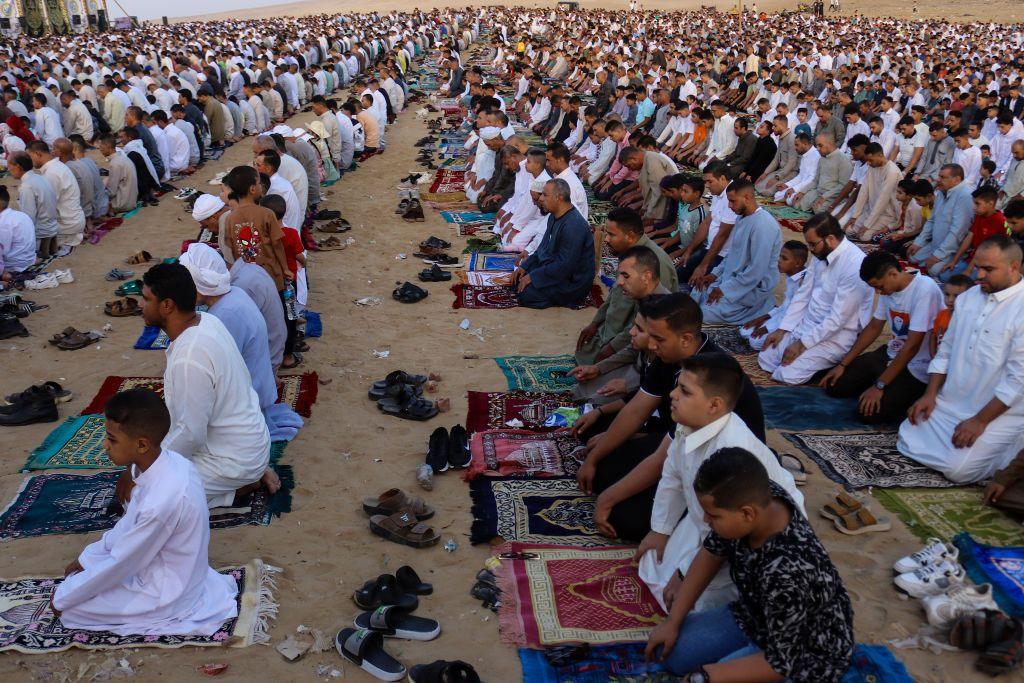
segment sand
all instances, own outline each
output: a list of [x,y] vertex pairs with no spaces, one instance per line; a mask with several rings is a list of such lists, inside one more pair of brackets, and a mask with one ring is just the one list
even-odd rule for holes
[[[411,563],[435,588],[435,595],[421,599],[420,614],[441,620],[443,635],[433,643],[388,642],[387,648],[407,665],[461,657],[475,665],[485,680],[511,682],[522,677],[515,650],[500,643],[496,617],[468,595],[474,575],[489,555],[486,547],[469,547],[469,489],[455,473],[439,475],[433,492],[418,490],[413,471],[422,462],[429,431],[465,421],[466,390],[503,391],[506,382],[490,356],[566,353],[594,311],[547,310],[455,311],[447,283],[427,284],[431,296],[412,307],[390,300],[396,282],[411,280],[424,265],[410,256],[419,241],[433,234],[461,245],[455,230],[430,209],[425,224],[406,224],[394,214],[396,181],[416,168],[413,144],[426,130],[409,111],[390,132],[390,149],[332,188],[325,206],[340,209],[353,225],[355,244],[344,251],[311,254],[311,308],[322,313],[325,337],[312,340],[304,370],[316,370],[324,382],[310,420],[287,450],[284,463],[295,467],[294,510],[267,526],[213,531],[209,557],[215,566],[244,563],[255,556],[284,569],[276,591],[281,611],[270,632],[275,645],[303,625],[331,633],[349,624],[358,611],[350,599],[352,590],[378,574]],[[165,354],[131,349],[143,323],[139,318],[110,319],[101,313],[115,287],[102,276],[140,248],[162,257],[177,255],[181,241],[195,236],[195,224],[170,194],[107,236],[97,246],[85,245],[57,265],[72,268],[77,282],[30,296],[52,307],[24,320],[33,336],[0,342],[4,393],[52,378],[76,392],[74,400],[60,407],[61,418],[79,413],[107,375],[161,375]],[[313,681],[319,664],[343,672],[344,680],[373,680],[330,650],[289,664],[271,648],[258,646],[243,650],[198,648],[90,653],[73,651],[57,656],[30,656],[13,653],[0,656],[0,676],[5,680],[74,680],[83,665],[124,656],[142,680],[197,680],[196,666],[215,661],[230,665],[222,680]],[[925,620],[918,602],[899,599],[889,580],[891,563],[920,545],[897,519],[891,532],[850,538],[840,534],[813,512],[810,518],[840,570],[854,604],[857,641],[877,643],[915,633]],[[423,497],[439,511],[433,524],[459,547],[449,555],[440,546],[420,551],[386,542],[370,533],[359,501],[396,485]],[[452,398],[452,411],[424,424],[384,417],[365,395],[370,383],[396,368],[443,375],[438,395]],[[6,542],[0,555],[0,577],[57,575],[96,534],[76,536],[50,536]],[[18,470],[55,423],[3,429],[5,466],[0,474],[0,507],[12,499],[24,477]],[[919,681],[980,680],[970,654],[899,651],[913,676]],[[65,327],[100,328],[109,321],[114,328],[102,343],[68,353],[46,344],[47,337]],[[251,161],[250,144],[246,140],[181,184],[210,190],[206,183],[216,172]],[[812,471],[805,493],[808,510],[820,509],[835,486],[808,463]],[[484,342],[458,328],[464,316],[483,330]],[[382,297],[382,306],[361,309],[351,301],[364,296]],[[789,450],[778,432],[770,434],[770,446]],[[390,349],[388,360],[375,359],[371,351]],[[292,125],[311,121],[311,113],[293,118]]]

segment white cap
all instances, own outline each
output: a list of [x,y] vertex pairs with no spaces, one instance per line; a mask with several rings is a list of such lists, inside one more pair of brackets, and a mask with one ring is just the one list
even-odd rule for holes
[[484,140],[490,140],[498,137],[501,133],[501,129],[495,126],[487,126],[480,130],[480,137]]
[[212,216],[225,206],[224,202],[216,195],[204,193],[199,196],[194,203],[192,217],[197,221],[202,221]]
[[272,133],[281,135],[285,137],[293,137],[293,130],[288,126],[283,124],[276,126],[272,129]]

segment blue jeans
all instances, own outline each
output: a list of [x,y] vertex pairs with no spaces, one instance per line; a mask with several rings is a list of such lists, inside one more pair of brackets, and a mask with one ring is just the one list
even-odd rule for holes
[[954,267],[953,269],[945,271],[938,276],[939,281],[943,283],[947,283],[952,276],[960,274],[965,274],[969,276],[973,276],[974,272],[968,273],[968,261],[965,259],[961,259]]

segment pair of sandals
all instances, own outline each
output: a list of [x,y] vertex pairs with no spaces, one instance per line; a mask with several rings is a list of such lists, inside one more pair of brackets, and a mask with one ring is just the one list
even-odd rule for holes
[[347,244],[343,242],[335,235],[332,235],[322,240],[316,240],[314,243],[318,250],[343,250],[347,248]]
[[394,574],[381,574],[376,579],[365,582],[362,587],[353,592],[352,598],[356,605],[365,610],[372,610],[382,606],[398,606],[408,611],[414,611],[418,606],[418,596],[432,594],[433,590],[432,584],[423,582],[415,571],[409,565],[401,566]]
[[118,287],[115,291],[115,296],[127,297],[131,295],[141,295],[143,284],[142,280],[137,279],[126,282]]
[[378,408],[388,414],[404,419],[423,421],[430,419],[438,414],[438,408],[432,401],[422,398],[423,385],[427,382],[428,377],[421,375],[410,375],[402,371],[393,371],[384,380],[375,382],[368,393],[369,399],[377,401]]
[[384,635],[380,632],[367,629],[344,628],[335,636],[335,646],[340,655],[379,680],[388,681],[400,681],[407,678],[413,683],[480,683],[480,678],[471,665],[462,661],[453,661],[439,660],[427,665],[417,665],[407,670],[404,665],[384,650],[383,643]]
[[327,233],[343,233],[351,230],[351,224],[345,219],[341,218],[337,218],[321,225],[316,225],[316,230]]
[[976,669],[991,676],[995,676],[1018,669],[1024,661],[1024,626],[1021,621],[995,610],[983,610],[960,618],[953,625],[949,638],[950,644],[961,649],[981,652],[975,664]]
[[123,317],[139,315],[142,313],[142,307],[139,305],[138,300],[132,297],[127,297],[124,299],[107,302],[104,309],[105,314],[112,317]]
[[866,533],[887,531],[891,529],[891,519],[886,516],[877,516],[860,500],[845,492],[840,492],[820,510],[820,515],[834,522],[835,528],[840,532],[847,535],[861,535]]
[[490,570],[485,568],[480,570],[475,577],[476,581],[470,591],[470,595],[476,599],[481,600],[483,607],[497,613],[501,605],[501,597],[502,591],[498,585],[496,576]]
[[40,385],[33,385],[22,391],[5,396],[5,401],[9,406],[40,399],[52,399],[56,403],[61,403],[69,401],[73,398],[73,393],[69,390],[64,389],[59,383],[52,381],[47,381]]
[[148,251],[142,250],[125,260],[125,263],[129,265],[138,265],[150,262],[155,259],[153,257]]
[[82,332],[72,327],[68,327],[60,333],[54,335],[50,338],[49,343],[62,350],[76,350],[84,348],[100,340],[103,336],[96,332]]
[[134,275],[134,271],[125,269],[113,268],[106,274],[105,279],[108,281],[123,281],[133,277]]
[[433,263],[430,268],[427,268],[421,271],[418,275],[418,279],[422,282],[446,282],[452,280],[452,274],[449,272],[442,269],[437,263]]
[[422,205],[419,199],[412,198],[410,199],[407,207],[402,215],[402,219],[407,222],[424,222],[425,218]]
[[400,302],[409,304],[418,302],[424,299],[428,296],[429,292],[407,281],[394,289],[392,295],[393,299]]

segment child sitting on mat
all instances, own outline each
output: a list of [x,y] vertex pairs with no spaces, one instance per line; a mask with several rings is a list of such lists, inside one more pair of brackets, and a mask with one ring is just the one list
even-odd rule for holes
[[766,337],[778,328],[785,316],[795,294],[800,287],[806,275],[806,263],[808,256],[808,249],[805,243],[798,240],[789,240],[783,244],[778,260],[778,270],[785,279],[785,291],[782,303],[771,309],[768,313],[748,321],[738,329],[738,333],[747,340],[751,348],[758,351],[762,349]]
[[936,316],[929,339],[930,356],[934,358],[940,343],[949,326],[955,306],[955,300],[962,293],[974,286],[973,279],[963,274],[958,274],[950,277],[943,287],[944,300],[946,308],[940,311]]
[[237,616],[236,581],[211,569],[208,562],[209,520],[206,496],[200,475],[190,461],[174,451],[161,451],[160,444],[169,430],[170,416],[162,399],[152,390],[139,388],[115,394],[105,406],[107,455],[115,465],[129,468],[135,483],[123,517],[96,542],[91,544],[65,569],[65,578],[52,595],[51,607],[66,628],[110,632],[121,635],[212,635],[226,620]]
[[[689,683],[731,680],[830,683],[841,680],[850,663],[853,647],[853,615],[850,601],[836,569],[797,503],[771,479],[759,458],[739,447],[718,449],[698,470],[692,486],[711,531],[675,593],[669,617],[654,628],[646,645],[646,656],[660,658],[672,674],[689,675]],[[692,612],[695,602],[726,563],[740,596],[736,601],[709,611]]]

